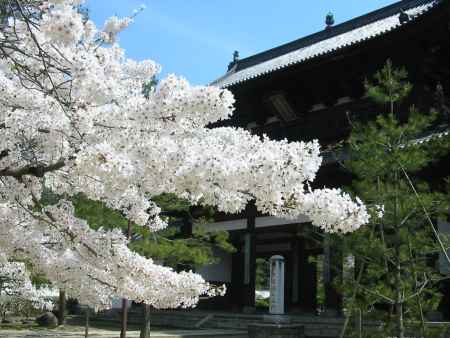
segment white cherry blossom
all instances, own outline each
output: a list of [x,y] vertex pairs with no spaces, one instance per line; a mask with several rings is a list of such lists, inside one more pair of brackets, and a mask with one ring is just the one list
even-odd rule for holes
[[[192,86],[183,78],[170,74],[144,96],[143,83],[152,80],[161,68],[151,60],[139,61],[127,59],[116,38],[117,33],[130,24],[132,18],[121,19],[114,17],[108,20],[103,29],[97,29],[91,21],[84,21],[73,6],[81,4],[80,0],[51,0],[39,7],[27,8],[26,12],[40,15],[24,15],[24,9],[16,11],[14,24],[1,27],[0,42],[0,254],[8,258],[19,254],[28,259],[51,279],[56,287],[66,289],[68,294],[96,307],[108,307],[113,296],[124,297],[162,308],[195,306],[201,294],[213,296],[224,292],[211,286],[198,275],[191,272],[177,273],[129,250],[124,235],[118,231],[92,230],[84,220],[76,218],[69,197],[81,192],[91,199],[105,202],[110,207],[120,211],[131,221],[156,231],[166,226],[152,197],[164,193],[174,193],[196,204],[211,205],[224,212],[240,212],[249,201],[253,201],[261,212],[282,217],[309,216],[315,225],[328,232],[349,232],[368,222],[368,214],[363,204],[336,189],[310,190],[309,185],[314,179],[322,161],[318,142],[275,141],[253,135],[244,130],[233,128],[207,128],[210,124],[231,117],[235,100],[230,92],[216,87]],[[63,197],[56,205],[42,206],[39,197],[45,188]]]
[[43,286],[36,288],[31,281],[29,272],[23,262],[0,262],[0,311],[18,311],[21,307],[30,306],[42,310],[52,310],[54,305],[54,300],[58,294],[57,290],[48,286]]

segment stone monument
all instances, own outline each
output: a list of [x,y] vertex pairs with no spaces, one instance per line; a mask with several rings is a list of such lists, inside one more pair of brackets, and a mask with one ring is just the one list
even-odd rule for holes
[[265,321],[262,323],[249,324],[248,329],[248,334],[249,338],[304,338],[304,326],[293,323],[291,323],[285,315],[284,293],[285,267],[284,257],[277,255],[270,258],[270,292],[269,315],[265,317]]
[[270,258],[270,298],[269,313],[273,315],[284,315],[284,263],[284,257],[277,255]]

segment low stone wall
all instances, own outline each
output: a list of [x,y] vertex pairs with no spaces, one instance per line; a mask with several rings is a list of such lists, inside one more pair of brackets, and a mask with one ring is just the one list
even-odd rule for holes
[[303,325],[293,324],[282,324],[260,323],[248,324],[248,338],[305,338],[304,327]]
[[[187,329],[200,328],[248,330],[249,326],[260,323],[267,323],[268,315],[258,314],[224,313],[222,312],[202,311],[194,310],[189,311],[177,310],[169,310],[165,311],[156,311],[151,314],[152,325],[163,327],[182,328]],[[341,331],[344,323],[344,318],[333,318],[313,316],[287,315],[286,320],[291,324],[304,326],[305,338],[334,338],[339,337]],[[437,337],[442,338],[450,338],[450,323],[444,322],[433,322],[427,323],[427,327],[431,327],[437,332],[441,331]],[[129,314],[129,322],[132,324],[139,324],[142,320],[142,315],[139,309],[133,309]],[[381,324],[376,322],[365,322],[363,328],[365,332],[369,331],[374,332],[380,331]],[[407,331],[407,336],[411,338],[420,337],[420,330],[411,327]],[[110,320],[119,320],[119,314],[109,314]]]

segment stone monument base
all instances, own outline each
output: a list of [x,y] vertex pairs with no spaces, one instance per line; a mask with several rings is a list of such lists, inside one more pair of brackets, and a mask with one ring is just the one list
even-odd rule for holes
[[248,337],[251,338],[304,338],[304,326],[299,324],[279,323],[255,323],[248,325]]
[[254,307],[248,306],[244,306],[242,310],[242,313],[247,314],[255,314],[256,312],[256,308]]
[[342,313],[339,311],[335,309],[327,309],[320,314],[320,315],[325,318],[337,318],[342,317]]

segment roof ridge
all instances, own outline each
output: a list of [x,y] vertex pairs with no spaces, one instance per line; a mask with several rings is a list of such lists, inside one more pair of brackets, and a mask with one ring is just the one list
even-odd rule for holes
[[[264,75],[346,47],[366,41],[404,26],[413,22],[418,18],[443,3],[443,0],[403,0],[364,15],[339,24],[329,29],[321,31],[260,53],[237,61],[231,64],[228,71],[222,76],[210,83],[214,85],[225,88],[241,82],[256,78]],[[403,9],[410,19],[403,22],[399,16]]]
[[239,60],[236,63],[227,73],[239,71],[271,59],[275,57],[280,56],[332,37],[342,34],[346,32],[399,13],[402,10],[406,10],[429,3],[435,2],[439,2],[439,0],[403,0],[395,3],[365,14],[333,26],[328,29],[316,32],[306,36],[286,43]]

